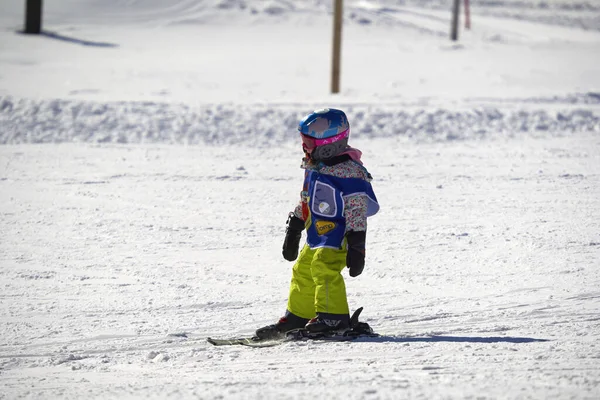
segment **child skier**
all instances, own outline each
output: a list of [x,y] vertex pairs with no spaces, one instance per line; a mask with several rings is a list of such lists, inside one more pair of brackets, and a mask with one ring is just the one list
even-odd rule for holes
[[[282,254],[287,261],[296,261],[293,267],[289,296],[285,315],[275,324],[258,329],[255,335],[262,339],[276,338],[293,329],[304,328],[310,332],[340,331],[349,327],[349,311],[344,280],[340,272],[348,265],[350,276],[357,277],[364,269],[367,218],[377,213],[379,206],[370,183],[372,177],[360,161],[361,151],[348,145],[349,123],[343,111],[331,108],[314,111],[303,119],[298,126],[305,155],[302,166],[305,171],[304,183],[300,201],[294,211],[289,214]],[[307,231],[307,240],[298,257],[299,245],[303,229]]]

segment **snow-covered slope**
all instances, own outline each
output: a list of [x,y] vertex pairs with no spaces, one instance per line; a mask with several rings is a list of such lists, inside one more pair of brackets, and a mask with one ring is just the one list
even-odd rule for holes
[[[0,16],[5,28],[0,34],[2,72],[0,76],[0,143],[84,141],[100,142],[238,142],[249,136],[248,131],[273,132],[292,128],[297,118],[308,109],[334,105],[348,109],[360,132],[376,135],[410,135],[414,137],[470,138],[496,133],[500,135],[597,129],[600,76],[600,32],[592,26],[582,30],[580,23],[564,26],[565,15],[577,15],[585,21],[598,19],[599,7],[591,2],[473,2],[471,30],[462,29],[460,42],[449,41],[450,13],[444,2],[346,1],[342,72],[342,94],[330,96],[331,6],[329,1],[112,1],[54,1],[45,3],[44,37],[14,34],[22,25],[23,6],[3,1]],[[502,17],[508,12],[521,12],[520,19]],[[543,15],[556,16],[546,24]],[[236,123],[212,123],[216,119]]]
[[[450,0],[346,0],[345,5],[341,94],[330,95],[331,1],[155,0],[46,0],[43,36],[22,35],[23,1],[0,0],[0,351],[0,399],[244,398],[443,399],[454,398],[599,399],[600,271],[600,3],[589,0],[471,0],[472,30],[461,29],[459,42],[450,42]],[[362,149],[382,211],[369,221],[366,270],[359,278],[346,280],[351,308],[365,306],[363,316],[383,337],[355,343],[291,343],[270,349],[216,348],[205,342],[207,336],[249,335],[256,328],[273,322],[284,312],[291,267],[280,255],[286,217],[298,198],[302,176],[295,124],[306,112],[328,105],[346,110],[352,127],[351,144]]]

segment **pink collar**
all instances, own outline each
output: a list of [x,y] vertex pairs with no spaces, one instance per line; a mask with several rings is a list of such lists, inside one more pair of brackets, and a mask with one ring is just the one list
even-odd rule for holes
[[358,149],[352,147],[348,147],[345,151],[340,154],[345,154],[349,155],[352,160],[362,165],[361,156],[362,156],[362,152]]

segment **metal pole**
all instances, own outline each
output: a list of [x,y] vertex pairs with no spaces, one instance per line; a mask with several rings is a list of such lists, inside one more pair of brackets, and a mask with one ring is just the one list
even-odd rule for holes
[[339,93],[340,89],[340,84],[341,42],[341,38],[343,15],[343,0],[334,0],[334,15],[333,38],[332,68],[331,85],[331,93]]
[[451,40],[456,41],[458,40],[458,24],[459,20],[460,4],[460,0],[454,0],[453,5],[452,21],[451,32]]
[[25,28],[24,32],[28,34],[40,34],[42,29],[42,0],[26,0],[25,21]]

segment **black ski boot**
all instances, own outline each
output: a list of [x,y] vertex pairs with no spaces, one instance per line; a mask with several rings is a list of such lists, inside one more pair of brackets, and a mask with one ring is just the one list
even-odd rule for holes
[[305,329],[310,333],[317,333],[340,332],[347,330],[350,326],[350,318],[348,314],[339,314],[321,313],[317,313],[317,317],[313,318],[305,325]]
[[286,332],[296,329],[304,328],[308,321],[308,319],[300,317],[288,311],[286,311],[285,315],[279,319],[279,321],[275,324],[270,325],[257,329],[255,333],[256,337],[264,340],[275,339],[280,338],[284,336]]

